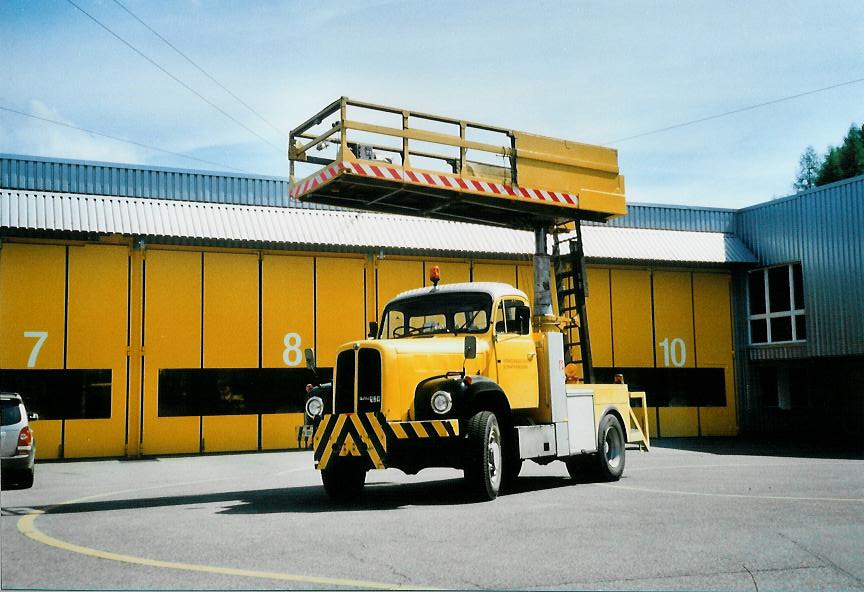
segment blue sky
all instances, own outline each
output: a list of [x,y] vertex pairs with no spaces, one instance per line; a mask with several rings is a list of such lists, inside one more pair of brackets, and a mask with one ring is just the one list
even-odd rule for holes
[[[212,2],[205,0],[121,0],[125,5],[283,131],[290,129],[340,95],[589,143],[601,143],[850,80],[864,78],[864,2],[389,2]],[[261,174],[286,175],[285,139],[205,78],[111,0],[75,0],[81,7],[275,146],[266,144],[176,83],[63,0],[0,0],[0,105]],[[851,123],[864,123],[864,82],[691,126],[616,143],[630,201],[738,207],[789,194],[800,154],[809,143],[820,152],[841,141]],[[0,152],[200,168],[204,165],[0,111]]]

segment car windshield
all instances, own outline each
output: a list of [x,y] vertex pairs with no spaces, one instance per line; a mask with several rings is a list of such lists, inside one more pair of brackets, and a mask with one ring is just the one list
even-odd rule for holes
[[19,423],[21,420],[20,406],[17,400],[3,399],[0,402],[0,424],[5,425],[13,425]]
[[420,296],[403,299],[390,303],[384,312],[378,338],[387,339],[400,338],[409,336],[428,335],[447,333],[457,334],[464,333],[482,333],[488,330],[492,303],[492,299],[488,294],[480,293],[433,292]]

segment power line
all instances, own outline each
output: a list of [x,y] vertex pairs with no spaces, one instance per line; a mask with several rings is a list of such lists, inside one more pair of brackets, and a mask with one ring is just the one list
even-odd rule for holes
[[171,73],[159,64],[116,33],[104,24],[82,8],[72,0],[67,0],[67,2],[77,9],[110,34],[125,45],[131,49],[169,77],[228,118],[276,150],[281,154],[285,154],[285,148],[277,146],[241,122],[214,103],[176,76]]
[[182,57],[190,64],[252,113],[271,128],[284,137],[288,135],[281,129],[262,115],[195,62],[188,56],[129,9],[119,0],[112,0],[116,4]]
[[80,127],[60,121],[55,120],[35,115],[0,105],[0,110],[6,111],[15,114],[68,128],[136,146],[155,151],[215,166],[228,169],[246,174],[255,174],[241,169],[220,163],[203,159],[138,142],[124,138]]
[[841,87],[858,83],[864,82],[864,77],[844,82],[780,98],[706,117],[649,131],[603,143],[603,145],[609,145],[668,131],[675,129],[700,123],[759,108],[830,90]]

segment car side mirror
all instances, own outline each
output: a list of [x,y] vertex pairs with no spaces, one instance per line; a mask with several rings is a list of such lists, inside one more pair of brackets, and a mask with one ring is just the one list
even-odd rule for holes
[[313,350],[307,347],[304,351],[305,361],[306,359],[306,365],[307,369],[314,371],[316,370],[315,360],[315,356]]
[[477,341],[475,336],[471,335],[472,336],[465,336],[464,345],[464,357],[467,361],[467,359],[475,359],[476,355]]
[[377,321],[370,321],[368,324],[369,328],[368,337],[374,340],[377,336],[379,331],[379,326]]

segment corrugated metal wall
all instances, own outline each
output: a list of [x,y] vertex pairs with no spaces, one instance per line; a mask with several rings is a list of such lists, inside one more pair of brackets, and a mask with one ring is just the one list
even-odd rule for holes
[[[735,233],[757,256],[763,266],[801,261],[803,271],[807,325],[807,354],[811,356],[864,355],[864,233],[864,175],[847,180],[821,187],[790,197],[743,209],[738,212]],[[738,312],[747,317],[746,308]]]
[[628,212],[626,216],[614,219],[607,223],[608,226],[633,228],[645,228],[669,230],[733,233],[735,228],[735,210],[684,206],[659,205],[632,203],[628,203]]
[[248,205],[310,207],[288,198],[288,182],[286,178],[243,175],[143,166],[0,154],[0,188],[34,190],[89,194],[168,199]]

